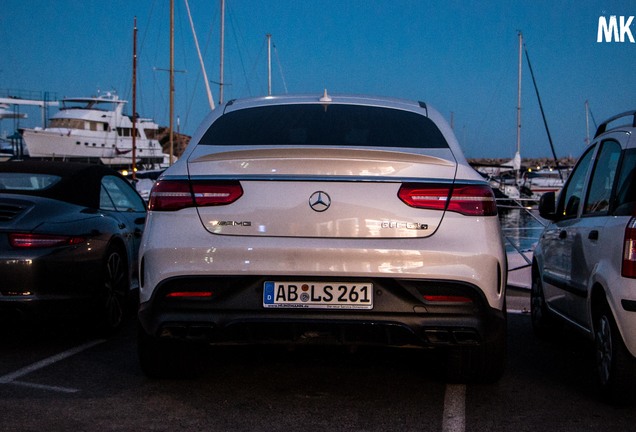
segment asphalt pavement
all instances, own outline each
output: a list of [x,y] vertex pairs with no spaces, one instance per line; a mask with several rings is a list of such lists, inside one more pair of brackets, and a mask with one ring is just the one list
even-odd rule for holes
[[441,358],[428,352],[366,348],[355,351],[315,347],[290,350],[280,347],[233,347],[210,350],[206,356],[206,366],[200,377],[186,380],[151,380],[143,375],[137,362],[135,322],[130,321],[120,333],[107,339],[96,337],[75,322],[28,325],[3,322],[0,328],[0,431],[386,431],[435,431],[452,432],[475,431],[632,431],[636,422],[636,407],[612,407],[599,400],[594,387],[592,354],[589,344],[577,334],[563,331],[550,340],[540,340],[533,335],[530,323],[528,292],[510,290],[508,294],[509,322],[509,358],[507,371],[499,383],[488,385],[448,385],[443,381]]

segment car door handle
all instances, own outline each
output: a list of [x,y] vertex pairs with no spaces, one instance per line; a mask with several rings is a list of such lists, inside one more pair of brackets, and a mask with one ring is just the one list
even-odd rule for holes
[[591,230],[588,236],[589,241],[590,240],[598,240],[599,238],[599,234],[598,230]]
[[559,239],[566,239],[567,237],[567,231],[565,230],[561,230],[563,231],[560,231],[559,235]]

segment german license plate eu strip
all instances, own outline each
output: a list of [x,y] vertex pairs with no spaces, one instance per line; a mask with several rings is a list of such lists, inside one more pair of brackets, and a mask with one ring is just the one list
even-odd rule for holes
[[307,282],[303,281],[291,282],[266,281],[264,285],[263,304],[264,308],[305,308],[328,309],[373,309],[373,287],[371,283],[333,282]]

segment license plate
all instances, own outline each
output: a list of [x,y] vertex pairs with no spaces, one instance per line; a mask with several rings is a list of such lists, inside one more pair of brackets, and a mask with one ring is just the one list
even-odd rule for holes
[[263,304],[264,308],[306,308],[329,309],[373,309],[373,286],[369,283],[331,282],[285,282],[267,281],[264,285]]

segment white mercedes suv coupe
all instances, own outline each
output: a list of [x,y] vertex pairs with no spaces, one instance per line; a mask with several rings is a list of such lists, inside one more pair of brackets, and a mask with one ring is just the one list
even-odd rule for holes
[[504,371],[506,351],[506,259],[492,188],[467,164],[451,128],[435,110],[421,102],[358,96],[325,95],[285,96],[231,101],[213,111],[197,131],[181,158],[159,178],[150,195],[148,218],[140,252],[139,362],[147,376],[184,375],[194,370],[199,344],[312,343],[440,348],[446,356],[447,379],[455,381],[496,381]]

